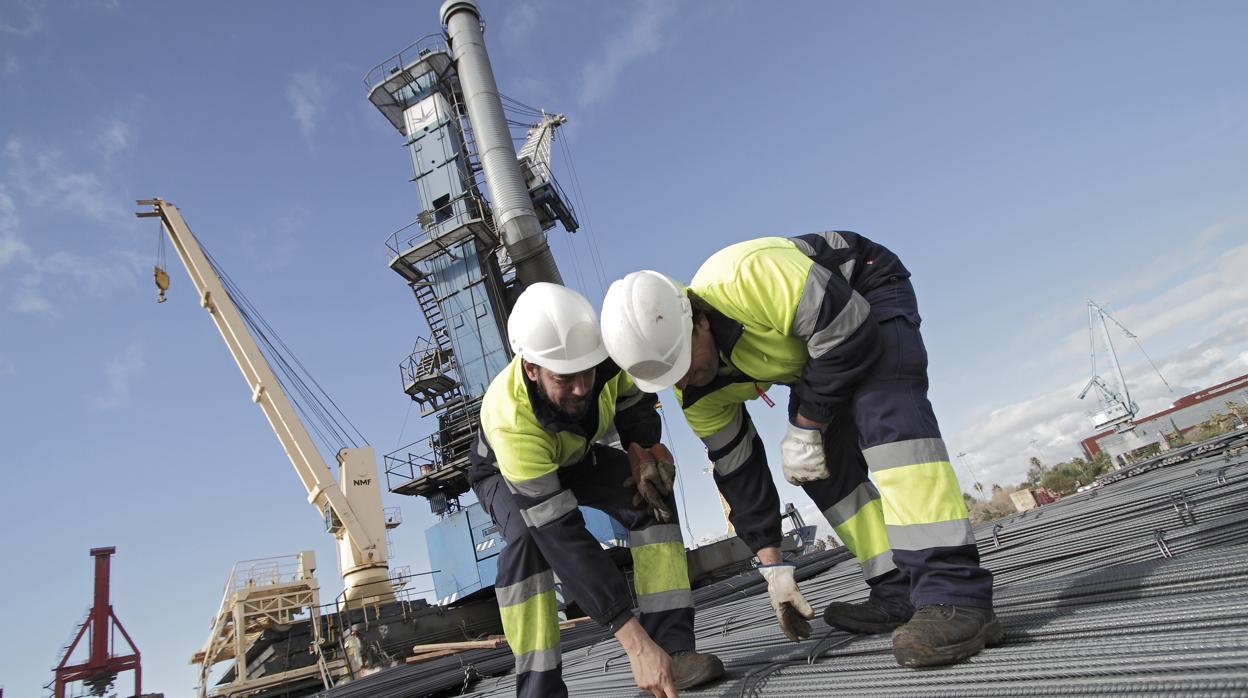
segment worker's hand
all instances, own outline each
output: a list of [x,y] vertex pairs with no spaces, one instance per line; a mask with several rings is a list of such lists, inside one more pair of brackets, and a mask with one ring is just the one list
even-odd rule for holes
[[803,426],[790,423],[785,436],[780,445],[782,468],[786,480],[792,484],[797,485],[829,477],[830,472],[827,468],[822,429]]
[[623,483],[624,487],[636,487],[637,491],[633,502],[635,506],[640,506],[644,501],[652,510],[656,519],[663,524],[674,520],[674,515],[667,501],[671,494],[675,475],[675,467],[670,451],[661,443],[646,449],[633,442],[627,450],[632,476]]
[[654,642],[635,618],[630,620],[616,632],[616,637],[627,654],[635,681],[638,687],[656,698],[676,698],[678,694],[675,687],[673,662],[668,654]]
[[795,642],[810,636],[812,627],[808,621],[814,616],[813,610],[798,589],[794,576],[794,567],[790,562],[771,565],[763,565],[758,568],[768,584],[768,593],[781,630],[786,637]]

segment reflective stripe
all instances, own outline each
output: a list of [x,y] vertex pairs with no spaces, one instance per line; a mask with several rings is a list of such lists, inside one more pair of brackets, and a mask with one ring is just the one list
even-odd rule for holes
[[791,334],[808,340],[815,332],[818,318],[825,298],[827,286],[831,276],[831,271],[817,264],[813,264],[809,271],[795,311],[791,327]]
[[490,448],[482,432],[478,432],[477,436],[476,451],[479,457],[483,459],[488,458]]
[[806,342],[810,358],[817,358],[837,346],[857,330],[868,317],[870,310],[870,304],[855,290],[846,304],[834,319],[825,327],[813,333]]
[[949,461],[937,461],[890,468],[873,473],[884,503],[883,514],[885,524],[900,526],[940,522],[967,518],[967,509],[956,476]]
[[687,555],[681,542],[666,542],[632,547],[631,553],[634,564],[634,586],[639,598],[644,595],[690,588],[687,565]]
[[634,386],[630,392],[623,393],[617,397],[616,406],[616,413],[622,412],[640,403],[648,394],[641,391]]
[[532,671],[551,671],[561,667],[561,651],[559,647],[538,650],[516,655],[515,662],[515,673],[520,674]]
[[890,549],[865,561],[861,562],[865,579],[869,580],[892,571],[896,568],[893,558],[892,550]]
[[839,266],[839,271],[846,280],[847,282],[851,279],[854,267],[856,263],[856,259],[852,259]]
[[539,527],[553,521],[577,508],[578,504],[576,497],[570,490],[563,490],[558,494],[534,506],[521,510],[522,517],[529,527]]
[[496,596],[500,607],[518,605],[538,594],[554,589],[554,575],[550,569],[533,575],[513,584],[495,587]]
[[874,499],[865,503],[856,514],[840,524],[833,524],[833,528],[838,537],[860,562],[865,562],[889,550],[890,542],[885,527],[881,499]]
[[907,440],[875,446],[863,450],[863,454],[868,463],[870,470],[875,471],[921,463],[949,461],[947,449],[942,439],[937,437]]
[[895,550],[920,550],[937,547],[950,547],[968,545],[974,545],[976,541],[968,518],[954,520],[905,526],[891,525],[886,526],[890,542]]
[[680,527],[675,524],[661,524],[650,526],[644,529],[630,531],[629,537],[631,546],[637,546],[668,542],[683,542]]
[[537,477],[526,480],[507,481],[511,490],[516,493],[535,498],[545,497],[555,493],[562,488],[557,470]]
[[531,597],[516,605],[500,606],[499,610],[506,638],[513,652],[518,658],[532,652],[551,649],[558,651],[559,643],[559,630],[555,593],[552,589]]
[[741,405],[732,406],[733,414],[731,420],[725,425],[713,433],[701,438],[708,451],[716,451],[726,447],[741,430],[745,411]]
[[746,433],[734,448],[714,461],[714,470],[722,477],[733,473],[748,461],[752,455],[756,432],[752,423],[750,423]]
[[828,231],[819,233],[828,243],[832,249],[844,249],[849,247],[848,243],[845,239],[839,232],[831,231]]
[[836,526],[844,523],[855,515],[870,502],[879,499],[879,494],[874,485],[869,481],[864,481],[847,496],[822,512],[832,526]]
[[677,589],[669,591],[638,596],[638,608],[644,614],[675,610],[693,607],[692,592],[688,589]]

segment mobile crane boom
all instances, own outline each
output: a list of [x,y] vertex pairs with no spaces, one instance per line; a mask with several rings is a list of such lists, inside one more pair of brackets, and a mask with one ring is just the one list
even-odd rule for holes
[[228,291],[175,205],[159,198],[138,200],[139,206],[152,206],[154,210],[137,212],[137,217],[158,217],[200,296],[200,303],[210,314],[250,388],[252,401],[260,406],[305,487],[308,501],[321,511],[339,544],[339,562],[347,601],[368,599],[383,602],[394,599],[390,584],[385,541],[385,522],[376,470],[376,456],[371,447],[341,449],[337,454],[343,481],[337,482],[240,314]]

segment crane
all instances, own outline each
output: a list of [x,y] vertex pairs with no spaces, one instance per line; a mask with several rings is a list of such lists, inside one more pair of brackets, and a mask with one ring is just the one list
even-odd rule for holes
[[[385,536],[386,522],[382,505],[374,450],[369,446],[341,449],[337,454],[342,479],[337,481],[316,446],[218,274],[175,205],[160,198],[138,200],[139,206],[151,206],[153,210],[136,212],[139,218],[157,217],[200,295],[200,304],[208,311],[251,390],[251,400],[260,406],[306,489],[308,501],[319,509],[338,542],[339,562],[346,602],[386,603],[395,599],[389,576]],[[169,278],[161,278],[158,266],[157,281],[162,297]]]
[[[1092,377],[1076,398],[1083,400],[1094,387],[1097,392],[1101,409],[1092,415],[1093,427],[1098,430],[1114,427],[1119,431],[1128,431],[1135,426],[1130,422],[1138,412],[1138,407],[1131,399],[1128,387],[1109,332],[1107,320],[1112,321],[1132,339],[1137,338],[1102,307],[1088,299],[1089,334],[1091,349]],[[1114,390],[1097,374],[1095,328],[1098,323],[1121,390],[1121,395]]]

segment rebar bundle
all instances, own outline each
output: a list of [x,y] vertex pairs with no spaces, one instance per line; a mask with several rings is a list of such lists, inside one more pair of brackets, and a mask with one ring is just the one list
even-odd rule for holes
[[[1248,455],[1225,457],[1224,450],[1212,449],[1189,461],[1146,470],[1103,487],[975,528],[983,562],[995,574],[996,610],[1006,630],[1005,643],[956,666],[924,671],[899,668],[893,660],[889,635],[858,636],[831,629],[816,618],[812,638],[797,644],[784,639],[776,625],[761,576],[751,571],[695,591],[697,648],[720,655],[729,673],[723,681],[684,694],[698,696],[883,695],[894,696],[941,694],[975,696],[1078,694],[1241,695],[1248,693]],[[509,696],[516,691],[506,648],[471,652],[423,664],[396,668],[328,692],[327,696],[397,698],[431,695]],[[636,696],[628,661],[617,643],[601,628],[580,625],[563,632],[563,675],[572,696]],[[796,558],[802,590],[817,611],[833,600],[852,601],[867,597],[859,567],[842,548]]]

